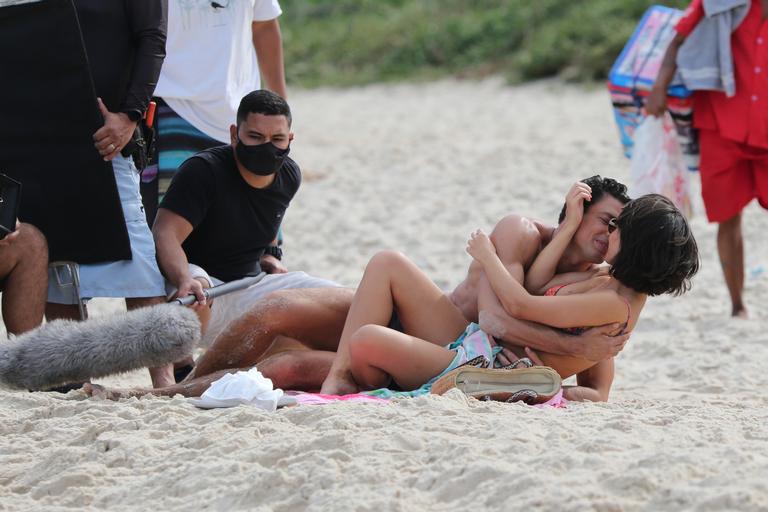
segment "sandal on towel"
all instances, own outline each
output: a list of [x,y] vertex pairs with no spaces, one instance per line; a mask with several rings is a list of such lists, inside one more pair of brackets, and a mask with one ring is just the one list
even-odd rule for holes
[[[503,401],[507,403],[512,403],[516,402],[521,401],[529,405],[532,405],[538,403],[538,393],[530,389],[525,389],[512,394],[510,397]],[[483,401],[498,401],[500,400],[495,400],[489,395],[485,395],[481,396],[474,397]]]
[[499,369],[516,369],[521,367],[528,368],[535,366],[533,362],[530,358],[525,357],[517,360],[515,362],[505,366],[499,367]]
[[484,355],[480,355],[473,358],[458,366],[457,368],[466,367],[486,368],[490,367],[490,362]]
[[513,394],[511,397],[505,401],[509,403],[521,401],[529,405],[540,403],[538,394],[534,391],[529,389],[525,389]]
[[537,403],[543,403],[554,397],[561,388],[562,381],[560,375],[550,367],[536,366],[529,368],[503,369],[480,368],[468,366],[461,366],[448,373],[436,381],[430,389],[432,394],[442,395],[452,388],[457,388],[467,395],[481,400],[508,401],[523,401],[530,404]]

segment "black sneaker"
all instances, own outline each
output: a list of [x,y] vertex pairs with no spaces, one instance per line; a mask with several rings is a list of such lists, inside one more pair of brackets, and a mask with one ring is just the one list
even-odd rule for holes
[[176,384],[182,381],[191,373],[194,368],[194,366],[190,364],[183,366],[174,369],[174,377]]

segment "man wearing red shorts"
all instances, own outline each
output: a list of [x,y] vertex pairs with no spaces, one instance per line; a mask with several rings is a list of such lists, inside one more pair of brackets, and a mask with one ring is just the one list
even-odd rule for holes
[[[684,84],[694,91],[694,127],[698,129],[701,152],[700,170],[703,199],[708,219],[719,224],[717,239],[718,251],[726,282],[732,301],[732,316],[747,317],[747,312],[742,297],[744,278],[744,253],[741,226],[741,210],[756,197],[761,205],[768,209],[768,22],[768,0],[721,1],[715,0],[693,0],[675,28],[677,34],[667,50],[659,74],[646,104],[648,115],[662,116],[666,109],[666,92],[679,66]],[[685,67],[694,53],[693,61],[706,62],[706,51],[713,52],[715,68],[703,66],[687,75]],[[723,62],[720,56],[729,45],[732,62]],[[698,79],[708,73],[716,84],[702,84]],[[719,25],[720,32],[703,32]],[[688,48],[682,46],[686,39],[690,39]],[[732,32],[729,38],[723,27]]]

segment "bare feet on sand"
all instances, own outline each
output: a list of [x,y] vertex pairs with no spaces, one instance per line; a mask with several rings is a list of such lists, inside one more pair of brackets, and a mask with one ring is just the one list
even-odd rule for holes
[[349,372],[344,372],[342,373],[337,373],[329,374],[323,383],[321,390],[321,394],[336,395],[343,395],[357,393],[359,388]]
[[89,397],[94,397],[117,401],[123,398],[140,397],[151,393],[152,390],[140,388],[128,390],[114,389],[109,389],[97,384],[85,383],[82,389]]
[[748,312],[745,306],[743,304],[741,305],[734,305],[732,308],[732,317],[734,317],[744,319],[748,319],[749,317]]

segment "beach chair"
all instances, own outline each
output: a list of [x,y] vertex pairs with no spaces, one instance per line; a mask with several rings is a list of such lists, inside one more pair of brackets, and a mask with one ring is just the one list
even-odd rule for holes
[[80,320],[86,320],[88,316],[85,306],[85,302],[80,295],[79,266],[76,262],[68,261],[56,261],[50,263],[49,266],[55,276],[56,284],[59,288],[73,299],[73,303],[78,305]]

